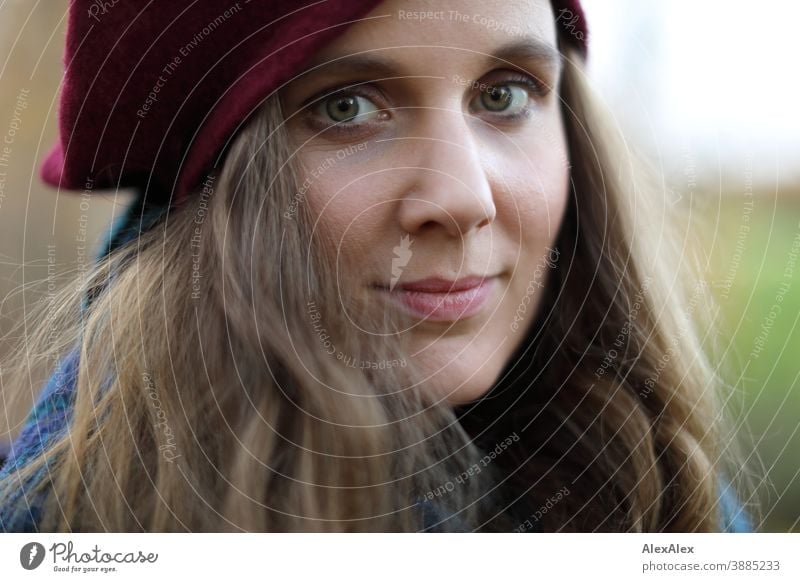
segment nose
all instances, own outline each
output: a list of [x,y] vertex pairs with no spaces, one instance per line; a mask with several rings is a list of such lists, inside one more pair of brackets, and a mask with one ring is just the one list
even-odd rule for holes
[[472,133],[463,116],[450,111],[430,110],[420,125],[429,129],[418,137],[408,137],[406,146],[411,154],[409,158],[409,180],[404,186],[404,191],[399,208],[399,219],[402,229],[413,235],[419,235],[426,231],[440,230],[454,238],[464,237],[494,221],[496,211],[490,182],[481,163],[481,153]]

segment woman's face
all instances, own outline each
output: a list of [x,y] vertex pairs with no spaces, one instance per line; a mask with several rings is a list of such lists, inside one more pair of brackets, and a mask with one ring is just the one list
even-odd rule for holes
[[413,348],[408,364],[424,372],[426,389],[455,405],[476,399],[490,389],[533,323],[550,271],[557,266],[558,252],[553,245],[568,202],[569,165],[557,90],[561,70],[552,9],[547,0],[491,2],[484,0],[389,0],[381,4],[316,55],[307,73],[293,80],[280,93],[288,130],[304,168],[299,203],[308,204],[322,231],[337,244],[336,253],[360,266],[357,284],[376,302],[392,301],[413,317],[408,329]]

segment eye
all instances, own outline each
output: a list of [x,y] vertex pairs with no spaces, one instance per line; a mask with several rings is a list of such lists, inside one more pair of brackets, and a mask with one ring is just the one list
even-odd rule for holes
[[499,118],[507,120],[515,120],[525,118],[530,112],[534,103],[544,98],[549,92],[548,86],[544,83],[527,75],[516,73],[509,76],[507,75],[495,82],[489,81],[476,85],[480,92],[470,106],[474,110],[484,110]]
[[339,93],[321,101],[315,109],[316,113],[325,116],[334,123],[338,124],[349,123],[357,118],[361,121],[368,121],[380,113],[378,109],[371,100],[363,96],[351,93]]
[[494,86],[483,92],[479,96],[481,104],[487,111],[498,113],[508,113],[512,115],[524,109],[528,102],[528,93],[524,88],[514,85],[502,85]]

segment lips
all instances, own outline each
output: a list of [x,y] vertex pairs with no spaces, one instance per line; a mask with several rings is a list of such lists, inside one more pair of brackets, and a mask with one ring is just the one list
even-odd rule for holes
[[480,286],[486,277],[480,276],[470,276],[454,281],[443,279],[436,277],[430,278],[408,283],[404,283],[398,286],[399,290],[433,293],[448,293],[464,291]]
[[481,312],[495,292],[498,280],[496,276],[471,276],[454,281],[435,277],[402,284],[391,290],[384,286],[377,287],[378,291],[397,303],[409,314],[417,318],[433,322],[453,322],[474,316]]

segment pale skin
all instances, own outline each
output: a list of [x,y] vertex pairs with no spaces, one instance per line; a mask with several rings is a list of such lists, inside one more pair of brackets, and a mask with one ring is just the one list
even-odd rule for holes
[[[397,284],[438,276],[451,281],[472,275],[490,276],[488,299],[477,314],[433,322],[423,317],[403,333],[412,334],[413,356],[408,362],[425,373],[424,388],[452,405],[477,400],[492,387],[534,320],[556,254],[552,252],[569,196],[569,165],[560,101],[556,91],[561,73],[552,8],[547,0],[488,2],[484,0],[385,0],[314,56],[310,71],[287,84],[281,95],[287,126],[310,181],[304,196],[323,227],[339,245],[339,252],[358,259],[365,288],[390,282],[395,249],[405,237],[413,243]],[[387,301],[385,292],[373,289],[375,301]],[[528,45],[528,50],[512,50],[509,45]]]

